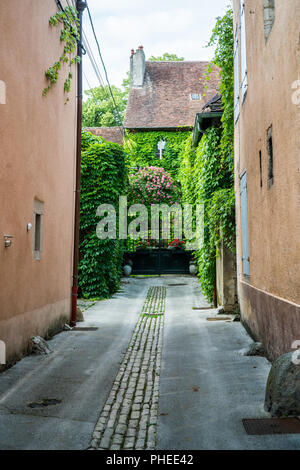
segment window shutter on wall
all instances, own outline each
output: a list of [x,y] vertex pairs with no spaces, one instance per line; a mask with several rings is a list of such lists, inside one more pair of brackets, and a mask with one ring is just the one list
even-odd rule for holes
[[248,220],[247,182],[247,176],[246,172],[241,176],[240,183],[240,188],[241,188],[240,192],[241,214],[241,220],[242,250],[242,254],[243,274],[250,276],[250,269],[249,246]]
[[237,28],[235,37],[234,50],[234,118],[236,123],[238,119],[240,112],[240,85],[239,76],[240,78],[239,69],[239,49],[238,30],[238,26]]
[[246,38],[245,15],[245,0],[242,0],[241,5],[241,16],[240,20],[241,28],[241,92],[242,100],[244,100],[247,90],[248,86],[247,71],[247,59],[246,42]]

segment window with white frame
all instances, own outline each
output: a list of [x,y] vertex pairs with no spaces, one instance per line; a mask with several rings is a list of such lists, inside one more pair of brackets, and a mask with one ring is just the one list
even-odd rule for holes
[[201,99],[201,95],[197,93],[191,93],[190,95],[190,99],[194,101],[199,101]]
[[242,101],[244,101],[247,91],[248,86],[247,69],[247,62],[246,39],[246,35],[245,12],[245,0],[242,0],[241,3],[240,26],[241,30],[240,40],[241,46],[241,93]]
[[240,114],[240,88],[239,59],[239,49],[238,30],[238,26],[237,26],[235,35],[234,48],[234,115],[235,121],[236,123],[238,119]]

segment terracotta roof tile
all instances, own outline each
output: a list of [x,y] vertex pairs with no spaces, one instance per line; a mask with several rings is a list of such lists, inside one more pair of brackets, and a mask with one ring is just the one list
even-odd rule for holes
[[[131,88],[126,113],[124,124],[125,128],[133,129],[144,128],[165,128],[185,126],[193,126],[195,119],[195,114],[202,111],[203,106],[219,91],[219,75],[218,68],[214,65],[211,75],[210,81],[205,82],[205,74],[209,62],[194,62],[184,61],[182,62],[146,62],[145,78],[143,87],[139,88]],[[191,100],[191,94],[200,94],[200,100]],[[204,89],[207,82],[209,89]]]
[[88,131],[97,136],[101,136],[102,137],[109,142],[117,143],[121,145],[123,145],[123,131],[121,127],[96,127],[94,128],[85,128],[84,130]]

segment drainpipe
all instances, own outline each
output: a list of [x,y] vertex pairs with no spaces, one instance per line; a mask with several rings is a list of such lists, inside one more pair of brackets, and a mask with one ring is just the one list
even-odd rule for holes
[[74,227],[74,241],[73,264],[73,274],[72,297],[72,304],[71,325],[76,326],[77,301],[78,293],[78,273],[79,251],[79,235],[80,213],[80,190],[81,168],[81,142],[82,120],[82,99],[83,95],[82,86],[82,20],[83,12],[87,6],[86,2],[81,0],[77,0],[76,3],[80,25],[79,26],[80,38],[79,40],[77,54],[80,58],[78,65],[77,94],[77,133],[76,156],[76,172],[75,195],[75,204]]

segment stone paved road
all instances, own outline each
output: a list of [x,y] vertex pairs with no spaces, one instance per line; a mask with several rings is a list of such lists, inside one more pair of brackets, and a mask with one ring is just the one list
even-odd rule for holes
[[[263,408],[265,385],[270,365],[264,357],[244,357],[240,351],[250,344],[251,340],[240,323],[228,321],[207,321],[217,316],[216,310],[208,310],[209,305],[202,295],[196,278],[179,276],[144,280],[146,284],[160,284],[160,288],[150,286],[142,311],[143,315],[139,320],[107,401],[103,409],[93,435],[92,447],[98,449],[160,449],[295,449],[300,449],[300,436],[247,436],[241,420],[248,417],[268,417]],[[166,302],[161,302],[158,292],[163,289],[166,293]]]
[[[201,293],[196,278],[181,276],[133,278],[123,281],[123,290],[108,301],[98,302],[85,312],[85,323],[79,326],[97,326],[97,331],[62,332],[49,342],[54,352],[48,356],[29,356],[4,373],[0,375],[0,449],[48,449],[125,448],[129,450],[155,447],[160,450],[184,449],[300,449],[300,436],[247,436],[242,424],[242,418],[267,416],[263,409],[265,385],[270,365],[263,357],[243,357],[239,351],[252,343],[240,323],[206,321],[215,312],[201,309],[208,306]],[[41,408],[28,407],[31,402],[38,402],[46,398],[62,400],[57,405]],[[166,300],[164,296],[162,287],[166,288]],[[159,290],[151,288],[156,286],[161,286]]]
[[151,286],[148,291],[141,316],[134,331],[127,351],[123,359],[111,391],[103,409],[95,429],[90,447],[94,449],[110,449],[115,450],[124,449],[149,450],[155,448],[158,401],[159,393],[159,382],[161,358],[164,313],[164,305],[166,289],[164,286]]

